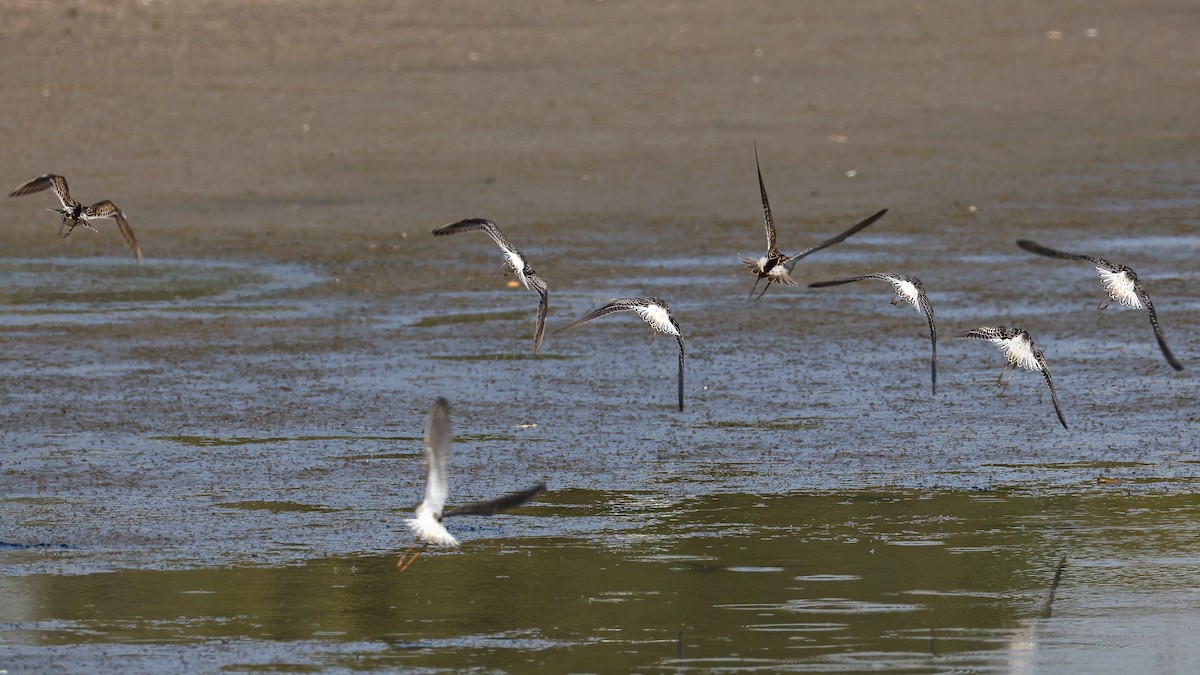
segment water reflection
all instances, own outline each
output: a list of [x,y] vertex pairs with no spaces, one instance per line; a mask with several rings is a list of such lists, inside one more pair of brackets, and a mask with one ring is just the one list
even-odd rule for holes
[[[1200,569],[1200,500],[1194,495],[1149,495],[1102,490],[1094,493],[1057,495],[915,491],[777,495],[711,494],[666,505],[645,494],[606,494],[624,510],[646,509],[656,516],[635,538],[618,532],[569,532],[595,517],[551,505],[539,517],[559,521],[560,536],[469,541],[458,551],[428,554],[403,575],[395,573],[395,555],[345,556],[280,567],[228,567],[171,571],[133,570],[74,576],[36,574],[0,578],[0,637],[14,652],[12,666],[35,665],[46,647],[54,647],[55,659],[95,664],[99,653],[160,665],[179,655],[179,646],[227,669],[284,661],[294,667],[551,669],[557,671],[695,668],[706,670],[948,670],[976,668],[1024,672],[1046,664],[1097,663],[1094,649],[1130,668],[1158,657],[1140,644],[1147,639],[1168,649],[1172,663],[1192,663],[1200,656],[1192,640],[1169,641],[1194,627],[1195,579]],[[1060,554],[1068,558],[1051,619],[1042,619],[1042,611]],[[46,553],[0,550],[0,563],[10,556]]]

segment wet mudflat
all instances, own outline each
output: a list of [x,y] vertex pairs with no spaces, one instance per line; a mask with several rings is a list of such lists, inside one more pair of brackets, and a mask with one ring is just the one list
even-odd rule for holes
[[[1109,5],[1039,9],[928,7],[695,4],[642,14],[606,3],[557,9],[475,7],[469,16],[330,2],[304,4],[303,21],[279,8],[86,2],[72,14],[19,3],[0,32],[12,79],[0,103],[15,185],[46,170],[67,173],[80,197],[113,198],[128,212],[147,259],[137,268],[112,227],[55,240],[56,218],[31,196],[0,204],[0,668],[10,672],[424,669],[562,670],[1196,670],[1197,514],[1200,275],[1194,135],[1170,111],[1194,108],[1197,88],[1178,85],[1200,62],[1187,13]],[[868,231],[799,263],[801,283],[873,272],[913,273],[925,281],[942,336],[989,323],[1025,327],[1045,352],[1070,429],[1059,427],[1042,377],[1024,370],[997,396],[1003,356],[986,342],[938,341],[938,394],[931,394],[926,322],[879,281],[822,289],[772,289],[756,304],[736,253],[761,254],[763,235],[752,156],[757,141],[783,249],[798,251],[885,206],[892,211]],[[394,562],[410,540],[402,520],[421,497],[420,438],[426,412],[437,395],[451,399],[455,448],[451,502],[463,503],[546,480],[548,493],[512,514],[451,523],[462,548],[428,552],[402,575]],[[1096,308],[1103,291],[1089,264],[1037,258],[1012,245],[1019,237],[1128,264],[1141,274],[1184,373],[1162,360],[1144,311]],[[467,215],[493,217],[551,285],[549,332],[541,355],[531,354],[536,297],[502,277],[500,253],[484,235],[435,240],[427,231]],[[618,314],[562,334],[553,331],[614,297],[649,295],[668,299],[687,340],[686,410],[675,410],[675,343]],[[46,36],[40,25],[91,21],[77,45]],[[62,141],[100,150],[63,161]],[[1067,560],[1052,606],[1046,602],[1061,557]]]
[[[355,306],[331,291],[341,285],[323,268],[178,260],[127,274],[126,260],[98,259],[77,268],[108,279],[101,287],[58,269],[53,296],[15,289],[5,316],[9,381],[25,381],[6,429],[0,557],[6,606],[0,617],[12,671],[115,662],[126,668],[395,668],[698,668],[952,670],[1068,666],[1103,653],[1103,668],[1139,667],[1161,656],[1186,665],[1199,655],[1174,635],[1192,626],[1200,459],[1194,454],[1194,383],[1169,371],[1138,312],[1093,309],[1097,281],[1070,265],[1035,268],[1078,302],[1030,289],[1031,309],[1005,315],[1040,331],[1072,429],[1059,428],[1040,376],[1020,372],[1003,398],[995,394],[1000,355],[989,344],[942,341],[938,396],[931,395],[923,316],[888,304],[889,286],[864,283],[832,291],[776,289],[751,306],[732,256],[677,259],[642,266],[613,249],[592,258],[622,273],[579,279],[553,296],[558,327],[609,297],[666,288],[689,341],[687,409],[674,411],[674,343],[646,340],[643,325],[630,315],[547,338],[544,355],[530,355],[535,298],[484,265],[475,291],[424,292],[384,305]],[[465,502],[546,480],[552,491],[513,514],[452,524],[466,544],[454,553],[431,552],[401,576],[394,561],[410,539],[400,520],[421,497],[420,434],[427,405],[440,393],[455,402],[454,501]],[[931,295],[943,327],[970,326],[1009,303],[985,282]],[[891,255],[894,237],[868,234],[820,269],[836,276]],[[938,268],[942,276],[987,279],[1026,263],[1019,250]],[[1180,355],[1196,349],[1173,306],[1195,306],[1197,298],[1166,293],[1162,318]],[[1169,269],[1183,269],[1183,246],[1143,241]],[[1069,561],[1050,618],[1044,615],[1054,569],[1063,554]],[[777,316],[783,331],[765,340],[755,326],[762,316]],[[28,260],[10,266],[30,275]]]

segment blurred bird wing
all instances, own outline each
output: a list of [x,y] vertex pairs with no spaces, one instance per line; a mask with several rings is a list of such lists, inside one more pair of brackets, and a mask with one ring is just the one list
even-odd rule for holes
[[438,398],[428,416],[424,440],[423,455],[426,468],[426,486],[424,499],[422,505],[435,519],[440,518],[448,495],[448,484],[449,478],[448,467],[450,452],[449,407],[448,402],[443,398]]
[[508,494],[496,499],[488,501],[473,502],[449,509],[444,513],[443,517],[463,515],[494,515],[517,507],[535,498],[547,489],[545,483],[539,483],[528,489]]
[[53,189],[64,209],[72,209],[78,204],[71,198],[66,180],[63,176],[52,174],[46,174],[32,179],[21,185],[9,193],[9,197],[21,196],[43,191],[47,189]]

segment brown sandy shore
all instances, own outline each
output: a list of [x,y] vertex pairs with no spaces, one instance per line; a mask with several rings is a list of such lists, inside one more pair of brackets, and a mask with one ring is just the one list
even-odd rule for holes
[[[1044,227],[1083,220],[1072,203],[1094,197],[1148,199],[1147,183],[1166,193],[1195,185],[1196,128],[1190,119],[1200,88],[1199,15],[1183,0],[1151,2],[622,3],[166,2],[8,2],[0,32],[5,81],[0,103],[6,185],[49,171],[65,173],[81,199],[111,197],[128,212],[148,258],[248,256],[333,262],[364,255],[364,244],[387,242],[463,216],[484,215],[508,225],[568,233],[596,225],[653,226],[663,245],[722,251],[747,246],[744,230],[754,222],[751,144],[758,141],[776,200],[806,226],[824,229],[882,203],[894,209],[886,225],[899,233],[948,229],[986,235],[988,224],[1018,220]],[[7,256],[120,254],[113,236],[63,247],[33,197],[0,208],[0,245]],[[1089,227],[1166,229],[1184,227],[1176,210],[1088,213]],[[424,238],[406,241],[402,255],[428,255],[435,244]],[[978,218],[962,219],[967,204],[979,205]],[[1153,180],[1129,180],[1139,166]]]

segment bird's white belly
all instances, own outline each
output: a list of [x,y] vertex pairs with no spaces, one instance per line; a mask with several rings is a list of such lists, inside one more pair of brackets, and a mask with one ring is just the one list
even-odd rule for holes
[[1110,297],[1125,306],[1136,308],[1142,308],[1142,302],[1136,291],[1136,286],[1132,279],[1124,272],[1113,272],[1097,266],[1096,270]]
[[656,304],[650,304],[646,306],[636,308],[637,313],[655,330],[673,336],[677,336],[678,332],[673,325],[666,309]]

